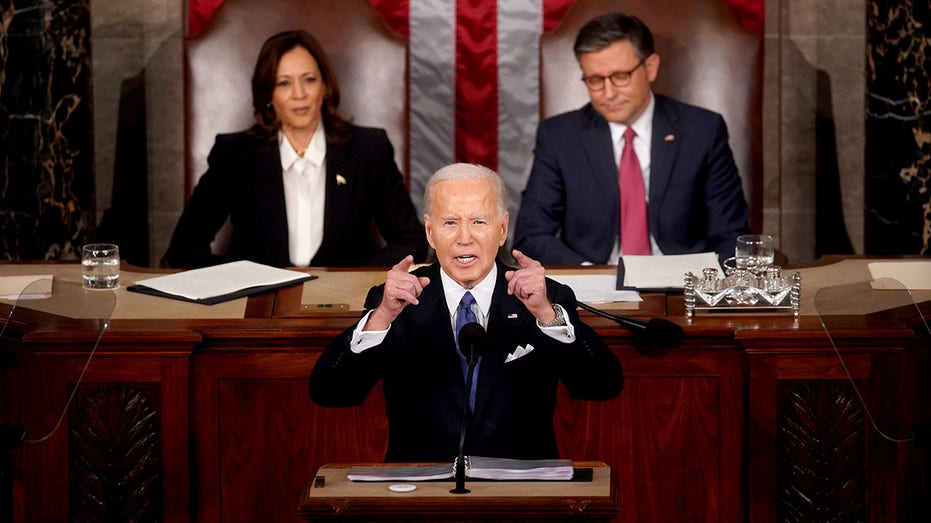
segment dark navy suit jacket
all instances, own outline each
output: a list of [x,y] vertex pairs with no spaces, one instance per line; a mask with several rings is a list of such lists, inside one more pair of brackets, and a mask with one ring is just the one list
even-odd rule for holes
[[[581,322],[576,311],[576,300],[571,288],[547,279],[549,300],[562,305],[575,328],[576,340],[568,345],[548,337],[536,325],[535,319],[518,299],[507,294],[506,267],[499,263],[497,279],[488,318],[486,351],[480,362],[475,406],[465,450],[466,454],[523,459],[555,458],[559,456],[553,424],[558,382],[563,382],[573,397],[593,400],[610,399],[619,394],[624,384],[619,360],[592,329]],[[384,342],[357,355],[348,348],[354,326],[335,339],[318,360],[310,377],[310,394],[314,401],[325,406],[349,406],[361,404],[378,380],[383,381],[389,432],[386,461],[450,461],[457,456],[465,393],[465,381],[453,336],[450,315],[446,303],[437,263],[414,271],[419,276],[429,276],[431,283],[423,289],[418,305],[408,305],[392,324]],[[381,302],[383,285],[370,290],[365,308],[375,308]],[[508,354],[530,343],[534,350],[506,364]]]
[[[515,230],[514,247],[545,264],[607,263],[618,233],[619,201],[618,176],[608,122],[589,104],[580,109],[547,119],[538,127],[532,171],[523,194]],[[664,255],[715,251],[722,257],[733,256],[737,236],[749,232],[749,212],[729,145],[726,125],[719,114],[655,94],[648,215],[650,231]]]
[[[288,231],[280,155],[277,141],[261,141],[249,132],[218,135],[208,158],[208,170],[200,179],[178,222],[165,258],[169,266],[190,268],[243,259],[280,267],[291,265],[288,244]],[[384,130],[353,126],[351,142],[339,149],[327,142],[326,163],[326,190],[323,240],[311,262],[311,266],[392,266],[411,253],[418,261],[426,257],[427,245],[423,226],[418,218],[394,159],[393,149]],[[222,257],[211,254],[210,243],[228,217],[234,229],[227,251]],[[372,227],[373,220],[387,245],[379,246]]]

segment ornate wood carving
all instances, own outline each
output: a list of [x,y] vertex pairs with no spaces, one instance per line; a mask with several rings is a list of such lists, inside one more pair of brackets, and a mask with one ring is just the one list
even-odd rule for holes
[[865,426],[863,408],[849,383],[832,381],[813,381],[800,384],[789,391],[785,398],[778,427],[778,465],[777,520],[781,522],[850,522],[867,520],[867,500]]
[[157,390],[148,390],[143,386],[128,384],[109,384],[88,388],[86,384],[81,386],[69,418],[70,504],[70,522],[90,522],[105,521],[138,522],[162,521],[162,470],[160,440],[160,422],[156,396]]

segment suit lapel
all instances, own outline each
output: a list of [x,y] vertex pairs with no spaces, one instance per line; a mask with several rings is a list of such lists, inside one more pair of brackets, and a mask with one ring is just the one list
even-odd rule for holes
[[327,252],[340,242],[343,236],[346,225],[346,218],[350,205],[351,187],[354,180],[345,170],[347,159],[347,151],[342,148],[333,147],[327,142],[325,192],[326,190],[324,216],[324,234],[318,255],[322,252]]
[[439,263],[434,263],[425,274],[432,280],[418,299],[420,303],[411,309],[411,318],[421,338],[433,341],[425,346],[427,353],[422,356],[435,364],[442,374],[442,382],[446,384],[445,390],[449,392],[451,404],[455,405],[461,415],[464,407],[465,389],[462,366],[457,355],[457,349],[452,333],[453,329],[439,272]]
[[656,96],[651,145],[651,165],[649,201],[654,203],[649,206],[649,221],[652,228],[659,223],[660,207],[658,203],[663,201],[663,197],[669,185],[672,173],[672,169],[683,137],[679,135],[676,125],[677,117],[660,96]]
[[590,232],[593,236],[590,247],[596,258],[607,260],[617,237],[617,226],[620,214],[618,178],[618,167],[615,163],[614,150],[609,126],[606,120],[592,108],[590,104],[583,109],[582,141],[590,166],[592,179],[584,182],[598,194],[596,202],[588,202],[590,209],[585,213],[594,213],[602,224],[611,224]]
[[597,113],[590,104],[585,107],[583,119],[584,123],[582,131],[583,136],[582,142],[596,180],[595,183],[602,187],[613,187],[613,200],[618,202],[618,192],[617,181],[618,171],[614,161],[614,151],[609,127],[606,120]]
[[256,165],[250,170],[257,178],[252,185],[253,195],[261,210],[256,216],[258,220],[263,220],[261,230],[267,234],[268,244],[274,259],[279,261],[280,265],[290,265],[290,259],[288,241],[288,226],[284,193],[283,174],[278,146],[270,146],[262,149],[260,155],[256,156]]
[[528,319],[529,313],[520,301],[507,294],[507,281],[503,275],[509,268],[498,262],[498,273],[488,318],[487,331],[494,334],[486,337],[486,349],[480,367],[473,420],[478,420],[487,406],[499,381],[506,357],[516,346],[520,339],[521,328]]

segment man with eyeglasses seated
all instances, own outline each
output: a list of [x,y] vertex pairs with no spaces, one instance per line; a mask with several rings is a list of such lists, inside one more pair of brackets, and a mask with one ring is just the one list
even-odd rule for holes
[[531,174],[524,192],[516,224],[514,247],[545,265],[615,264],[620,254],[679,254],[715,251],[722,259],[733,255],[737,236],[749,232],[749,210],[742,191],[741,182],[728,141],[727,128],[721,115],[652,92],[651,85],[658,73],[661,58],[655,53],[652,33],[640,19],[619,12],[594,17],[581,28],[573,46],[591,102],[580,109],[545,119],[538,127]]

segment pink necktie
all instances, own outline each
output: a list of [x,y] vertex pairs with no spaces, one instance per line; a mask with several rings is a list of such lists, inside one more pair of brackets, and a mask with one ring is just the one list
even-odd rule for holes
[[625,143],[621,157],[619,173],[620,209],[620,225],[619,223],[621,253],[631,255],[651,255],[651,249],[648,224],[647,209],[643,179],[639,162],[633,146],[633,139],[636,134],[632,128],[628,127],[624,133]]

